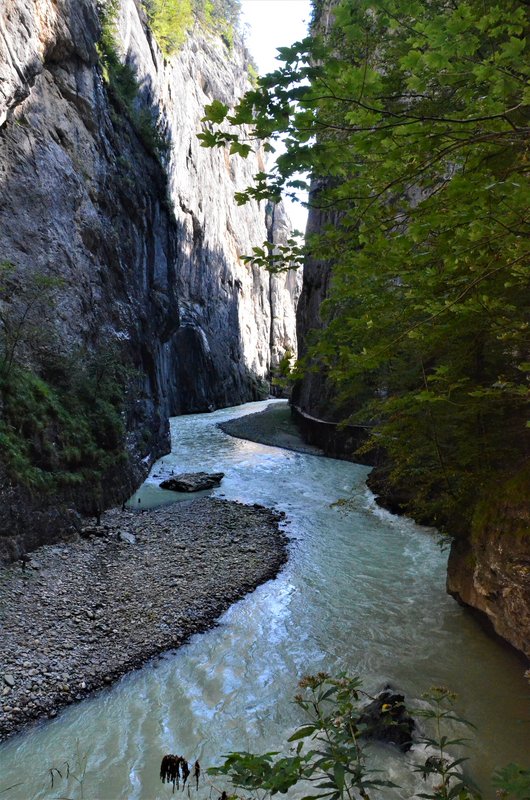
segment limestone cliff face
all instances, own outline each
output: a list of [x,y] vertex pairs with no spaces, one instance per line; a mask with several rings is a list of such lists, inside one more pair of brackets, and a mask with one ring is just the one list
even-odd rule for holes
[[[134,395],[126,405],[129,459],[102,488],[103,505],[122,499],[141,480],[153,459],[167,450],[169,441],[167,417],[169,406],[165,384],[168,354],[178,325],[176,262],[179,235],[166,202],[166,180],[161,167],[143,145],[129,122],[118,115],[108,98],[97,63],[95,43],[99,36],[99,21],[95,4],[89,0],[70,2],[6,0],[0,18],[0,120],[0,262],[12,263],[16,274],[3,311],[10,313],[35,275],[57,280],[56,305],[48,310],[41,323],[43,337],[55,336],[64,355],[114,344],[136,371]],[[9,470],[2,464],[0,532],[9,555],[49,539],[73,521],[68,506],[86,507],[82,488],[69,497],[40,497],[11,482]],[[28,357],[39,368],[39,349]]]
[[[260,152],[246,162],[200,148],[197,138],[204,104],[215,98],[231,103],[248,87],[246,55],[239,45],[231,53],[221,41],[196,31],[174,59],[165,62],[147,27],[140,2],[122,0],[118,22],[118,43],[124,58],[135,69],[141,90],[139,102],[161,120],[171,149],[162,164],[146,146],[104,83],[96,49],[100,28],[97,0],[3,0],[0,13],[0,258],[16,266],[15,284],[22,289],[35,273],[61,281],[51,324],[66,353],[80,347],[90,350],[107,341],[115,344],[136,370],[134,396],[128,397],[127,414],[129,463],[103,497],[105,505],[123,498],[142,479],[153,460],[168,448],[168,415],[245,402],[258,396],[273,361],[287,349],[295,349],[294,308],[299,290],[296,277],[272,278],[244,265],[240,257],[272,234],[264,205],[237,206],[232,193],[245,187],[262,163]],[[28,536],[30,507],[40,514],[43,506],[24,500],[29,512],[21,512],[20,492],[0,465],[3,505],[0,534],[20,533],[20,547],[31,546],[53,535],[49,525],[41,520]]]
[[[146,31],[141,8],[132,0],[124,1],[119,24],[124,59],[135,68],[147,104],[156,108],[164,124],[171,147],[167,166],[169,195],[177,224],[179,244],[176,269],[181,325],[176,334],[168,380],[171,413],[191,412],[258,398],[273,361],[277,362],[286,349],[296,349],[294,310],[299,291],[297,273],[273,278],[242,262],[241,256],[251,252],[253,246],[270,237],[280,239],[288,222],[278,209],[275,220],[267,218],[265,205],[254,202],[238,207],[233,194],[246,188],[257,171],[265,169],[261,151],[246,159],[228,156],[227,151],[202,149],[197,136],[206,105],[216,98],[231,107],[250,86],[248,76],[248,55],[241,46],[230,52],[221,40],[196,28],[177,56],[166,63]],[[197,365],[204,365],[197,382]]]

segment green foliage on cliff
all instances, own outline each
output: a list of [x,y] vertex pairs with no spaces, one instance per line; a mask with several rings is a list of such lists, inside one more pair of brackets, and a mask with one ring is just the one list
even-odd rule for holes
[[140,87],[134,68],[122,58],[120,54],[117,37],[117,19],[119,11],[119,0],[110,0],[100,11],[101,29],[101,34],[98,44],[98,51],[104,80],[115,103],[130,121],[149,152],[156,156],[162,156],[167,150],[167,143],[158,126],[157,114],[155,110],[145,105],[140,96]]
[[107,473],[118,468],[125,458],[124,449],[125,432],[121,412],[123,401],[123,387],[116,372],[108,374],[103,382],[98,382],[96,376],[97,369],[95,358],[76,366],[73,360],[62,359],[55,364],[55,382],[40,377],[33,369],[15,366],[7,377],[0,377],[0,402],[2,409],[0,424],[0,448],[10,476],[14,482],[22,484],[32,490],[51,492],[66,491],[73,486],[83,486],[96,504],[98,486]]
[[185,40],[188,30],[192,27],[194,19],[192,0],[145,0],[144,5],[148,15],[150,26],[164,55],[168,57],[176,53]]
[[335,219],[307,243],[308,256],[332,265],[333,281],[322,311],[326,326],[312,338],[305,368],[321,368],[336,389],[334,416],[350,422],[375,422],[374,441],[390,453],[390,485],[409,493],[406,509],[456,533],[467,529],[476,500],[498,476],[519,468],[530,455],[528,412],[530,364],[528,178],[529,114],[528,4],[520,0],[484,4],[481,0],[464,0],[455,4],[440,0],[343,0],[330,17],[320,2],[317,17],[327,33],[280,50],[282,65],[258,84],[231,113],[218,105],[206,111],[212,125],[203,138],[204,146],[230,146],[234,153],[247,144],[215,126],[227,118],[233,125],[254,123],[256,138],[285,139],[286,151],[268,174],[261,173],[240,199],[277,199],[281,190],[299,188],[299,170],[315,177],[310,204]]
[[530,537],[530,463],[527,462],[523,468],[501,483],[493,483],[480,501],[475,507],[471,527],[471,538],[478,542],[499,535],[517,537]]
[[67,494],[70,487],[84,487],[88,510],[97,505],[102,482],[125,460],[125,430],[123,417],[124,399],[129,373],[111,347],[101,347],[98,352],[73,351],[67,356],[53,331],[52,321],[60,282],[41,273],[20,276],[13,264],[4,261],[0,266],[0,452],[10,478],[33,491],[49,493],[62,491]]
[[150,26],[164,55],[169,58],[177,52],[184,42],[188,33],[196,21],[208,30],[215,31],[230,49],[233,45],[234,31],[238,24],[240,8],[240,0],[143,0],[143,4],[148,16]]
[[201,25],[210,31],[215,33],[220,36],[226,46],[231,50],[234,43],[234,37],[239,25],[241,6],[240,0],[194,0],[194,8],[196,17]]

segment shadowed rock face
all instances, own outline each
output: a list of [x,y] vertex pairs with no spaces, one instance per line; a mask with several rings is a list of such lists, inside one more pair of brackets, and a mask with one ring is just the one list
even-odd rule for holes
[[294,272],[272,277],[257,268],[244,264],[241,258],[266,239],[285,242],[290,232],[290,223],[281,207],[271,213],[264,203],[251,202],[238,207],[233,194],[253,183],[253,174],[265,168],[264,153],[259,150],[247,159],[229,157],[225,149],[202,149],[196,135],[203,127],[204,106],[216,99],[232,107],[250,86],[248,78],[249,56],[241,45],[229,53],[221,39],[197,31],[183,46],[178,56],[165,63],[144,27],[141,14],[132,0],[123,0],[119,24],[124,59],[135,68],[146,103],[158,111],[171,146],[167,162],[168,192],[177,225],[179,244],[176,267],[181,327],[172,346],[168,376],[168,396],[171,414],[197,412],[260,398],[272,365],[279,361],[286,349],[296,351],[295,310],[302,279]]
[[[17,302],[17,286],[21,293],[35,274],[59,281],[55,305],[42,322],[43,333],[54,337],[61,352],[90,351],[108,342],[116,346],[136,372],[134,401],[127,402],[128,460],[101,489],[103,506],[122,499],[144,478],[150,463],[169,448],[168,403],[165,386],[166,352],[179,323],[176,282],[177,229],[166,202],[166,179],[158,162],[145,148],[129,122],[111,105],[98,68],[95,43],[100,33],[95,3],[9,0],[2,8],[1,36],[2,93],[0,140],[0,261],[12,262],[16,270],[13,293],[6,304]],[[41,497],[11,483],[9,474],[1,467],[0,557],[12,557],[76,527],[75,516],[66,506],[80,509],[87,505],[82,486],[65,497]],[[26,354],[38,370],[40,353]]]
[[[168,415],[237,404],[261,396],[273,359],[278,360],[286,349],[295,350],[294,311],[300,280],[294,275],[273,277],[243,264],[240,257],[269,236],[277,240],[286,236],[287,224],[280,211],[267,218],[264,204],[238,207],[232,194],[245,187],[264,162],[260,152],[246,161],[200,148],[197,138],[204,105],[216,98],[231,104],[248,87],[247,54],[237,45],[231,54],[217,38],[196,34],[170,62],[165,62],[146,27],[144,14],[137,0],[122,0],[118,23],[118,38],[123,58],[135,69],[141,89],[139,103],[159,117],[171,147],[163,165],[148,149],[103,81],[96,49],[100,31],[96,0],[3,0],[0,25],[0,260],[15,264],[17,284],[22,288],[36,273],[62,281],[50,325],[67,353],[77,348],[92,350],[105,342],[115,343],[136,371],[136,385],[127,405],[128,462],[104,490],[104,505],[122,500],[142,481],[151,463],[169,448]],[[54,536],[41,520],[23,544],[28,515],[42,512],[42,502],[9,485],[8,474],[1,493],[0,536],[18,530],[22,538],[11,554]],[[54,517],[53,530],[62,528]]]
[[481,614],[497,634],[504,638],[530,658],[530,515],[528,501],[530,489],[530,475],[527,468],[506,484],[498,487],[498,492],[487,499],[475,511],[471,536],[467,539],[455,539],[452,545],[448,563],[447,591],[462,604],[470,606]]
[[393,692],[389,687],[374,698],[372,702],[365,706],[359,719],[361,735],[365,739],[383,742],[397,747],[404,753],[412,748],[412,738],[415,727],[415,722],[406,709],[404,695]]
[[[304,262],[302,290],[297,308],[297,332],[299,357],[303,357],[307,351],[307,341],[312,332],[324,328],[320,310],[322,303],[328,296],[332,272],[332,264],[328,261],[310,256]],[[333,390],[323,371],[308,370],[297,384],[293,393],[293,403],[301,412],[328,422],[338,422],[343,418],[336,407]],[[334,225],[339,219],[338,213],[332,210],[328,211],[310,207],[308,217],[306,235],[317,234],[329,225]],[[314,201],[318,200],[318,192],[324,182],[314,180],[311,189],[310,199]]]

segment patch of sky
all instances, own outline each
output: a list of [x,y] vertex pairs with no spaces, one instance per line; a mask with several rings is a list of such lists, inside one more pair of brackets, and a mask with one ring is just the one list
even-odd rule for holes
[[[247,45],[258,68],[258,72],[263,75],[278,68],[277,55],[277,48],[291,45],[306,36],[311,13],[310,0],[242,0],[242,20]],[[285,197],[285,204],[294,228],[304,232],[307,218],[307,210],[302,204],[307,198],[306,193],[299,192],[296,200]],[[277,156],[282,151],[277,147]]]

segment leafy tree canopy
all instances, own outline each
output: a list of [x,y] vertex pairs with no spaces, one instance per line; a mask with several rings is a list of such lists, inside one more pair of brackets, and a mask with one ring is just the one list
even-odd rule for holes
[[280,51],[281,67],[263,78],[233,111],[216,102],[206,110],[207,129],[201,135],[203,146],[230,146],[232,152],[244,155],[248,144],[233,126],[253,124],[253,136],[273,143],[283,137],[286,149],[269,173],[262,173],[238,199],[278,199],[281,192],[300,188],[299,171],[312,175],[311,207],[333,211],[334,223],[306,243],[307,254],[332,265],[333,285],[322,310],[327,325],[312,342],[305,367],[323,369],[338,390],[336,414],[346,421],[374,421],[377,439],[391,455],[391,484],[414,486],[409,509],[456,530],[466,528],[477,495],[511,469],[517,469],[530,452],[527,424],[530,367],[528,171],[529,125],[528,4],[520,0],[485,3],[481,0],[344,0],[328,14],[322,3],[316,10],[317,34]]
[[232,46],[234,28],[238,25],[240,9],[240,0],[143,0],[143,4],[148,14],[150,25],[164,55],[168,57],[176,53],[184,42],[188,32],[196,20],[202,23],[206,28],[213,29],[220,35],[228,46]]

